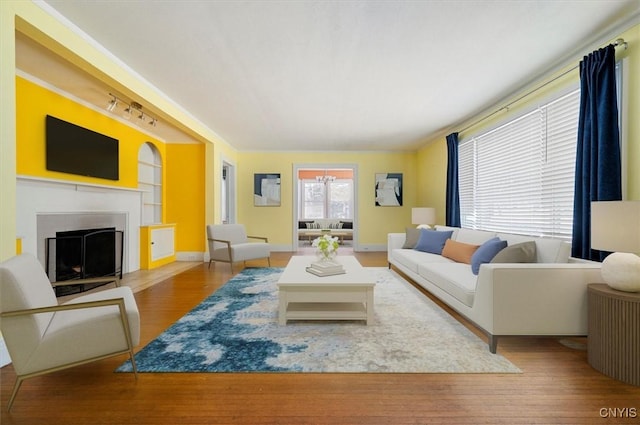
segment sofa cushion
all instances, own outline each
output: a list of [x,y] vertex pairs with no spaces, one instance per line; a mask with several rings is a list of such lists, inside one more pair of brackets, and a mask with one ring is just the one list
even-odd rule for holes
[[535,241],[536,245],[536,263],[567,263],[569,260],[571,248],[571,243],[557,239],[547,238],[537,238],[529,236],[499,233],[497,236],[507,241],[509,246],[528,241]]
[[474,300],[477,278],[472,272],[467,264],[451,262],[446,264],[434,263],[424,263],[418,266],[418,271],[419,275],[471,308]]
[[403,244],[402,248],[407,249],[414,249],[419,239],[420,235],[420,230],[422,229],[406,227],[406,233],[404,245]]
[[472,257],[471,266],[471,270],[476,276],[479,272],[480,265],[484,263],[489,263],[495,256],[499,252],[507,246],[507,242],[500,240],[497,236],[483,243],[475,252]]
[[536,263],[536,243],[532,240],[527,242],[519,243],[514,245],[508,246],[497,253],[495,257],[491,261],[491,263]]
[[451,238],[452,232],[450,231],[438,231],[427,229],[420,229],[420,236],[416,245],[414,249],[421,251],[440,255],[447,239]]
[[445,245],[442,251],[442,256],[453,260],[460,263],[471,264],[471,260],[472,256],[478,248],[480,246],[455,241],[451,239],[445,241]]
[[306,228],[309,229],[321,229],[320,223],[314,222],[307,222],[306,224]]
[[453,261],[440,255],[427,253],[411,249],[393,249],[391,255],[393,260],[406,268],[412,272],[418,273],[418,265],[424,263],[451,263]]

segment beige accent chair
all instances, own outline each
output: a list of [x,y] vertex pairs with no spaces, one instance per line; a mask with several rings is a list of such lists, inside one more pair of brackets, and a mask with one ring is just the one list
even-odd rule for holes
[[137,375],[133,348],[139,343],[140,327],[139,311],[130,287],[117,287],[77,297],[63,304],[58,304],[53,288],[40,263],[33,255],[24,253],[0,263],[0,327],[17,375],[13,391],[7,407],[10,410],[20,386],[25,379],[122,354],[129,354],[136,379]]
[[[209,252],[210,256],[209,267],[211,266],[211,262],[223,262],[230,263],[231,270],[233,273],[233,263],[248,260],[266,258],[270,267],[270,246],[266,237],[254,236],[247,236],[244,225],[240,224],[220,224],[216,225],[207,225],[207,232]],[[263,241],[261,242],[250,242],[249,239],[255,239]]]

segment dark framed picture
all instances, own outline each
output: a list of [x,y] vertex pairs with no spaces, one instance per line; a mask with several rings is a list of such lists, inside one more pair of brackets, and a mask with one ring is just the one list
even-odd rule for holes
[[254,173],[254,206],[281,206],[281,175],[278,173]]
[[402,206],[403,200],[402,195],[403,187],[403,177],[402,173],[375,173],[375,206]]

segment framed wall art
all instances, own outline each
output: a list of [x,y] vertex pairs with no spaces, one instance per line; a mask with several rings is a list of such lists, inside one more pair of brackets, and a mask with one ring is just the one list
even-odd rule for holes
[[375,206],[402,206],[403,200],[402,194],[403,188],[403,173],[375,173]]
[[254,206],[281,206],[281,175],[278,173],[254,173]]

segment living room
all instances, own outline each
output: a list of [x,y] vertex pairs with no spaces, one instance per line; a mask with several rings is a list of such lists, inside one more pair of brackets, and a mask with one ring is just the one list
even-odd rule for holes
[[[18,252],[39,252],[36,216],[43,213],[54,214],[70,212],[68,197],[53,203],[48,196],[52,189],[73,193],[75,213],[88,212],[87,202],[98,210],[139,215],[138,194],[138,158],[140,147],[148,142],[160,153],[162,168],[162,212],[160,225],[175,225],[175,254],[178,261],[207,261],[205,225],[222,221],[220,178],[224,162],[233,165],[236,179],[235,203],[236,221],[246,225],[248,233],[267,236],[272,246],[276,266],[286,264],[287,255],[296,250],[297,242],[295,208],[296,168],[343,164],[356,169],[357,203],[357,225],[353,247],[356,252],[370,254],[377,266],[383,266],[388,234],[402,231],[411,224],[411,207],[428,206],[436,208],[436,223],[445,223],[447,148],[443,132],[423,140],[418,148],[402,151],[380,150],[257,150],[238,149],[185,111],[181,110],[136,78],[121,64],[111,62],[103,52],[71,31],[54,17],[32,2],[4,2],[2,6],[2,104],[0,110],[0,189],[2,193],[0,259],[6,259]],[[184,140],[165,140],[110,116],[105,110],[86,103],[15,66],[16,42],[34,42],[63,59],[97,74],[131,94],[149,101],[145,108],[185,132]],[[76,176],[48,170],[45,163],[45,120],[46,115],[55,116],[102,133],[107,133],[120,140],[120,177],[118,181]],[[622,131],[627,141],[625,199],[640,199],[640,121],[632,118],[640,114],[640,26],[637,13],[630,22],[624,19],[623,29],[609,34],[608,40],[622,38],[629,44],[624,54],[627,78],[625,123]],[[488,105],[485,111],[464,121],[472,124],[469,133],[492,126],[504,119],[502,113],[474,124],[505,104],[510,104],[509,115],[514,116],[546,97],[550,89],[578,82],[578,71],[562,74],[575,63],[563,65],[555,74],[564,76],[525,99],[512,103],[518,96]],[[398,207],[376,207],[375,175],[382,172],[403,173],[403,204]],[[281,204],[276,207],[261,207],[254,204],[254,175],[258,173],[278,173],[281,179]],[[143,223],[131,219],[127,224],[126,273],[141,272],[145,256],[138,229]],[[288,394],[285,386],[292,385],[298,391],[315,392],[301,383],[282,380],[281,385],[270,381],[266,384],[274,394]],[[528,350],[537,351],[536,342],[506,342],[506,349],[517,356]],[[423,396],[433,390],[412,375],[406,378],[413,390]],[[320,397],[337,397],[340,378],[314,377],[314,385],[330,385],[326,380],[333,379],[334,393]],[[132,397],[154,397],[154,390],[145,387],[144,395],[136,395],[124,378],[118,381]],[[562,349],[543,341],[545,355],[536,359],[545,362]],[[230,381],[212,383],[215,393],[231,386],[235,394],[243,391]],[[230,277],[229,272],[216,270],[210,278],[199,274],[198,279],[222,281]],[[531,83],[531,88],[543,85],[553,77],[541,72],[540,79]],[[266,383],[258,376],[254,381],[243,377],[242,383],[258,387]],[[420,403],[420,398],[408,396],[403,403]],[[511,388],[500,391],[518,391],[518,382],[510,381]],[[540,374],[552,374],[553,370],[533,368]],[[195,401],[206,402],[202,395],[193,394]],[[474,385],[462,379],[455,386]],[[153,314],[152,302],[147,300],[149,314]],[[562,353],[564,359],[581,356]],[[363,387],[359,390],[366,393],[372,386]],[[444,387],[450,384],[443,380],[438,383]],[[125,201],[135,192],[133,202]],[[48,192],[40,202],[41,191]],[[580,378],[571,383],[579,386]],[[197,302],[193,297],[184,302]],[[185,380],[177,386],[189,385]]]

